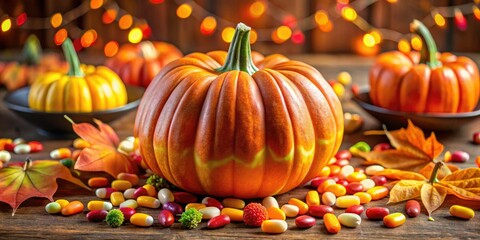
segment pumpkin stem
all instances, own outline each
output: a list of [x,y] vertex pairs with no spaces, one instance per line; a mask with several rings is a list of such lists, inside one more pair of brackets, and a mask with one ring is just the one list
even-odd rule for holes
[[425,64],[432,68],[436,68],[442,66],[442,63],[438,60],[437,55],[438,51],[434,40],[430,32],[426,26],[420,21],[414,20],[410,25],[410,30],[415,33],[419,35],[422,40],[421,61],[419,62]]
[[251,28],[246,25],[242,23],[239,23],[236,28],[232,41],[229,47],[225,64],[221,67],[215,70],[221,72],[225,72],[234,70],[238,70],[246,72],[250,75],[254,74],[258,69],[253,63],[251,55],[250,40],[250,32]]
[[22,57],[21,61],[28,65],[37,65],[39,64],[42,53],[42,51],[39,40],[36,36],[36,35],[31,34],[27,39],[22,50]]
[[64,52],[65,58],[69,66],[68,76],[69,75],[70,76],[83,77],[84,75],[83,71],[81,70],[80,63],[78,56],[74,48],[72,41],[68,38],[62,43],[62,48]]

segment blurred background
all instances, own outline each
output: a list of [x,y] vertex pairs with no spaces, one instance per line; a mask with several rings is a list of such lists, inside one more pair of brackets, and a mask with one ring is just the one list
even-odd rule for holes
[[384,51],[399,49],[403,51],[419,48],[419,40],[409,33],[409,23],[414,19],[418,19],[428,26],[437,42],[440,51],[466,52],[480,52],[480,19],[479,0],[298,0],[293,1],[281,0],[247,0],[243,1],[197,0],[64,0],[47,0],[31,1],[9,0],[0,2],[0,51],[21,49],[24,41],[32,33],[38,36],[43,48],[57,49],[67,36],[73,39],[77,50],[82,53],[89,53],[104,56],[113,56],[120,45],[129,42],[137,42],[141,40],[158,40],[173,43],[184,53],[222,49],[226,50],[233,34],[233,29],[238,22],[243,22],[252,27],[252,48],[265,54],[277,53],[290,54],[316,53],[374,55]]

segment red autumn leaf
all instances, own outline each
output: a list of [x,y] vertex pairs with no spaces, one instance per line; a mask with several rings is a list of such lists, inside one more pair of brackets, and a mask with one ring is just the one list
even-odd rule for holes
[[85,171],[103,171],[114,177],[123,172],[128,173],[138,173],[138,167],[129,156],[117,150],[119,142],[118,136],[110,126],[96,119],[93,121],[98,125],[98,129],[88,123],[81,123],[77,124],[72,122],[72,127],[76,134],[89,143],[89,146],[83,149],[80,153],[75,165],[75,169]]
[[11,166],[0,169],[0,201],[9,204],[13,209],[12,216],[14,215],[16,210],[23,202],[32,197],[43,197],[47,198],[51,201],[53,201],[53,195],[56,191],[58,187],[56,181],[58,177],[87,189],[89,189],[85,184],[78,179],[72,176],[69,169],[57,161],[47,160],[41,160],[35,161],[27,160],[24,166]]

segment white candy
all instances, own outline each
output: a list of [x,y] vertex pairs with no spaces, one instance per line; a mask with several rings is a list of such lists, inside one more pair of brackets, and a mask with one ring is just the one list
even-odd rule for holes
[[15,145],[22,144],[23,144],[27,143],[25,139],[21,138],[17,138],[15,139],[14,139],[12,143]]
[[124,194],[125,199],[132,199],[136,198],[134,196],[134,194],[136,190],[135,188],[128,188],[130,189],[126,189],[123,194]]
[[326,192],[322,194],[321,201],[323,205],[331,206],[335,205],[336,199],[336,195],[331,192]]
[[262,205],[267,209],[271,207],[279,208],[279,205],[277,201],[274,197],[270,196],[266,197],[265,197],[262,202]]
[[214,217],[219,216],[221,212],[217,207],[206,207],[198,210],[198,211],[202,213],[202,219],[210,219]]
[[4,163],[8,163],[11,159],[11,155],[10,152],[9,152],[5,150],[0,150],[0,161]]
[[163,188],[159,190],[158,195],[158,199],[160,200],[161,204],[164,204],[168,202],[174,202],[174,196],[172,192],[168,189],[167,188]]
[[133,199],[129,199],[125,201],[120,204],[119,208],[126,207],[132,208],[135,209],[138,207],[138,204],[136,200]]
[[365,173],[368,175],[374,175],[374,174],[383,170],[384,170],[384,167],[380,165],[371,165],[367,167],[366,166]]
[[352,213],[343,213],[338,216],[338,220],[340,223],[341,224],[347,227],[355,228],[361,224],[361,218],[359,215]]
[[19,144],[14,147],[14,152],[17,154],[26,154],[30,153],[31,149],[30,145],[22,143],[23,144]]
[[375,182],[373,180],[369,179],[365,179],[360,182],[362,185],[364,189],[364,191],[366,191],[374,187],[375,187]]
[[346,179],[346,177],[353,173],[354,173],[354,167],[350,165],[346,165],[342,167],[338,175],[339,175],[340,179]]
[[285,214],[288,217],[295,217],[297,216],[299,212],[299,208],[297,206],[290,204],[285,204],[283,205],[282,205],[281,209]]

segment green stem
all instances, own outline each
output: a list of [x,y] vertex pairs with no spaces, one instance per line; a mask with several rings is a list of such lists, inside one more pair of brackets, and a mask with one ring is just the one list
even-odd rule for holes
[[69,75],[70,76],[83,77],[84,75],[83,71],[81,70],[80,63],[78,56],[74,48],[72,41],[68,38],[62,43],[62,48],[64,52],[65,58],[69,66],[68,76]]
[[436,68],[442,66],[442,63],[438,60],[437,55],[438,51],[434,40],[431,34],[426,26],[421,22],[415,19],[410,25],[410,30],[420,36],[422,40],[421,61],[419,62],[425,64],[432,68]]
[[39,64],[42,53],[42,51],[39,40],[36,36],[32,34],[27,39],[22,50],[22,62],[23,62],[28,65],[37,65]]
[[234,70],[237,70],[246,72],[250,75],[254,74],[258,69],[253,63],[251,55],[250,40],[250,32],[251,28],[246,25],[242,23],[239,23],[236,28],[233,39],[229,47],[229,48],[225,64],[221,67],[215,70],[221,72],[226,72]]
[[438,177],[437,179],[438,172],[443,165],[444,164],[440,161],[436,163],[433,170],[432,171],[429,181],[430,185],[431,184],[438,182],[439,182]]

